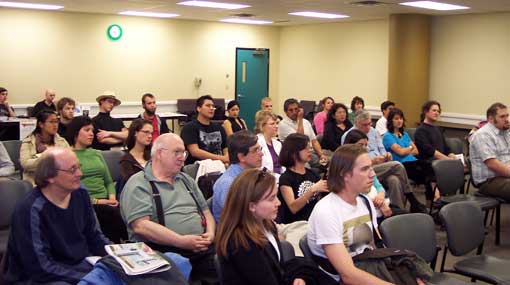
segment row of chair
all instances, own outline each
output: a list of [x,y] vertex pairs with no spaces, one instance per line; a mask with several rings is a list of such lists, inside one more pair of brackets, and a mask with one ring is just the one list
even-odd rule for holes
[[[510,261],[482,254],[485,233],[482,210],[479,206],[472,202],[456,202],[445,206],[441,209],[439,214],[447,233],[447,244],[444,248],[440,272],[435,272],[433,277],[427,284],[437,284],[462,285],[473,284],[453,278],[442,272],[450,272],[470,277],[473,281],[480,280],[492,284],[510,284]],[[391,217],[383,221],[379,228],[385,245],[391,248],[404,249],[413,251],[431,265],[431,269],[435,270],[437,256],[440,249],[437,247],[435,225],[431,215],[416,213]],[[477,248],[477,256],[467,257],[455,263],[452,269],[446,270],[445,263],[448,252],[455,256],[463,256]],[[312,254],[307,242],[306,234],[300,241],[299,245],[305,257],[313,261]]]

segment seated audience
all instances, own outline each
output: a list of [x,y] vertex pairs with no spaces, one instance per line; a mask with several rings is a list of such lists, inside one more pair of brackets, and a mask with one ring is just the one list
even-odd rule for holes
[[[186,158],[186,152],[184,144],[180,137],[172,133],[168,133],[159,136],[154,143],[151,152],[152,160],[147,163],[143,172],[136,173],[128,180],[121,195],[121,210],[122,216],[127,225],[130,240],[143,241],[147,243],[154,249],[164,252],[172,251],[190,259],[192,266],[191,281],[198,281],[202,280],[212,283],[218,281],[213,263],[214,251],[213,241],[215,232],[215,224],[214,219],[201,192],[193,178],[184,173],[180,172]],[[153,193],[160,193],[155,197]]]
[[403,112],[399,109],[395,108],[388,113],[387,120],[387,131],[383,137],[383,144],[386,150],[392,154],[393,160],[402,163],[409,178],[419,184],[424,184],[428,192],[432,191],[430,184],[434,177],[434,173],[430,163],[424,163],[416,158],[419,152],[416,146],[406,131],[404,131],[405,127],[405,120]]
[[[421,117],[420,119],[422,123],[420,125],[416,130],[414,137],[416,146],[419,152],[418,158],[425,164],[430,164],[432,160],[439,159],[457,159],[455,155],[450,150],[450,149],[446,143],[445,138],[440,128],[435,125],[439,119],[441,111],[441,107],[438,101],[428,101],[423,104],[422,109]],[[433,199],[434,201],[440,198],[438,190],[432,193],[430,188],[426,193],[426,198],[429,200]]]
[[351,104],[350,107],[351,111],[348,115],[348,117],[349,121],[354,122],[354,119],[356,111],[364,109],[365,105],[363,98],[359,97],[360,96],[356,96],[351,100]]
[[[293,283],[286,282],[282,257],[283,253],[277,233],[276,227],[273,221],[276,217],[280,202],[277,197],[277,185],[274,177],[264,170],[252,169],[243,171],[234,181],[228,195],[222,217],[222,222],[219,226],[218,235],[216,240],[218,256],[222,265],[224,284],[269,285],[281,285],[288,284],[301,285],[305,284],[306,275],[297,270],[298,274],[290,279]],[[323,283],[314,283],[310,281],[310,284],[325,284]]]
[[228,140],[228,146],[229,160],[231,164],[227,170],[223,173],[213,185],[212,208],[212,212],[216,222],[218,223],[231,185],[235,178],[245,169],[260,168],[262,163],[262,157],[263,155],[261,146],[259,145],[257,136],[245,130],[234,133]]
[[126,142],[127,153],[121,158],[120,165],[120,173],[122,177],[122,181],[125,183],[133,174],[143,170],[146,164],[151,158],[150,153],[152,144],[153,128],[153,124],[151,121],[143,119],[136,119],[130,125]]
[[150,93],[147,93],[142,96],[142,105],[144,112],[137,117],[142,118],[152,122],[153,129],[152,142],[161,134],[167,133],[170,131],[167,124],[166,120],[161,118],[156,113],[157,106],[156,104],[156,100],[154,95]]
[[228,117],[227,118],[223,123],[223,127],[227,136],[228,137],[232,135],[232,134],[241,130],[246,130],[247,128],[245,121],[241,118],[239,117],[240,107],[239,103],[237,101],[233,100],[228,103],[227,108]]
[[258,144],[261,146],[263,155],[262,160],[262,167],[265,167],[272,172],[273,175],[278,179],[280,175],[284,171],[283,167],[279,164],[279,155],[281,150],[282,144],[277,138],[278,127],[276,115],[269,111],[259,111],[256,116],[255,123],[255,132],[258,138]]
[[310,164],[313,167],[323,164],[327,163],[327,157],[323,154],[322,149],[318,141],[317,141],[315,133],[309,121],[304,118],[304,112],[296,99],[291,98],[284,101],[284,110],[286,114],[285,118],[278,124],[278,135],[280,140],[284,141],[288,135],[296,133],[302,134],[307,136],[311,142],[314,152],[311,159]]
[[385,149],[382,143],[382,138],[375,129],[371,125],[371,117],[367,110],[360,110],[356,112],[355,122],[355,126],[346,132],[343,136],[342,141],[352,130],[359,130],[366,134],[368,138],[368,152],[369,156],[372,160],[373,167],[379,180],[380,180],[388,191],[393,204],[399,208],[404,209],[405,201],[405,197],[409,200],[412,212],[422,212],[426,211],[426,207],[417,200],[413,193],[413,189],[410,184],[405,169],[401,163],[396,161],[392,161],[392,156]]
[[70,123],[74,116],[75,105],[75,101],[73,99],[66,97],[62,97],[57,103],[57,110],[59,117],[59,119],[58,134],[62,137],[66,138],[67,128],[68,124]]
[[8,95],[8,90],[2,87],[0,87],[0,117],[16,117],[16,115],[13,109],[9,104],[7,99]]
[[508,109],[503,103],[493,103],[487,110],[486,114],[488,123],[486,124],[472,135],[470,147],[470,155],[472,166],[472,174],[474,182],[478,185],[480,192],[492,196],[502,198],[510,202],[510,148],[508,144],[510,141],[510,126]]
[[113,108],[121,104],[121,101],[116,98],[114,93],[110,91],[106,91],[100,96],[95,99],[99,105],[99,112],[92,120],[94,128],[94,139],[92,147],[98,150],[109,150],[113,147],[119,147],[123,145],[128,133],[122,119],[117,118],[113,118],[110,114]]
[[327,119],[328,112],[332,109],[331,108],[335,103],[333,98],[328,96],[328,97],[323,98],[320,102],[319,109],[320,112],[317,113],[314,118],[313,121],[317,135],[320,135],[324,133],[324,125]]
[[376,125],[376,127],[375,127],[379,134],[382,136],[388,131],[387,128],[387,119],[390,111],[394,108],[395,108],[395,104],[391,101],[385,101],[381,104],[381,108],[382,116],[377,120]]
[[9,154],[0,140],[0,179],[5,178],[7,178],[14,174],[15,170],[15,167],[9,155]]
[[119,243],[123,240],[127,240],[127,233],[124,224],[120,215],[119,203],[116,198],[115,184],[111,176],[107,165],[100,151],[90,148],[94,137],[92,121],[89,117],[79,116],[73,119],[68,127],[68,139],[71,143],[74,151],[81,165],[81,169],[82,175],[80,179],[84,187],[88,190],[91,200],[102,230],[105,235],[115,243]]
[[63,148],[53,148],[47,150],[40,158],[35,175],[36,188],[18,202],[12,216],[12,222],[6,258],[5,279],[10,284],[75,284],[91,270],[92,266],[84,259],[89,256],[106,256],[104,246],[110,243],[103,235],[97,226],[96,221],[87,190],[80,186],[80,178],[82,174],[79,161],[76,156],[71,150]]
[[311,155],[310,142],[307,136],[298,133],[289,135],[284,141],[282,147],[279,159],[281,165],[287,168],[285,172],[279,177],[279,191],[278,196],[283,202],[282,210],[279,218],[281,223],[288,224],[296,221],[307,220],[315,205],[320,198],[322,193],[328,192],[327,184],[325,180],[321,180],[319,176],[309,169],[304,165],[311,160]]
[[42,111],[46,110],[54,112],[56,112],[56,107],[54,103],[55,98],[56,94],[54,90],[47,89],[45,92],[45,99],[37,103],[34,106],[30,115],[30,117],[37,117],[37,114]]
[[227,137],[224,129],[221,125],[211,122],[214,116],[214,112],[215,108],[213,98],[209,95],[205,95],[198,98],[196,104],[197,118],[185,125],[181,131],[181,136],[189,155],[186,160],[186,164],[191,164],[198,160],[203,160],[207,159],[220,160],[225,163],[228,163]]
[[348,111],[346,105],[339,103],[335,103],[332,107],[328,113],[327,120],[325,124],[323,137],[321,143],[322,148],[329,150],[333,152],[341,145],[341,139],[344,133],[349,130],[353,126],[351,120],[350,122],[347,118]]
[[58,128],[58,119],[53,111],[43,110],[37,114],[37,118],[36,127],[32,133],[32,134],[23,139],[20,150],[20,163],[23,169],[23,179],[33,183],[34,181],[35,170],[38,162],[41,155],[47,148],[56,146],[59,147],[65,147],[69,148],[68,142],[63,138],[59,136],[57,132]]
[[[371,219],[370,212],[375,212],[373,201],[367,201],[371,209],[367,209],[367,204],[360,195],[367,192],[373,184],[375,173],[371,166],[372,162],[365,147],[358,145],[348,144],[340,147],[336,150],[330,162],[328,179],[327,183],[331,193],[319,201],[311,214],[309,221],[309,231],[307,235],[307,241],[312,254],[327,260],[333,268],[327,271],[337,282],[341,280],[341,284],[390,284],[356,267],[353,262],[352,257],[363,252],[374,248],[373,231],[377,231],[377,221],[374,214]],[[326,271],[327,266],[321,266],[322,270]]]

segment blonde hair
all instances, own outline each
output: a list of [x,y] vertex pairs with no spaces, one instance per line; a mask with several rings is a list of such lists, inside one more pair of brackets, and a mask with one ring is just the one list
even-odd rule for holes
[[267,122],[270,118],[276,121],[277,121],[277,116],[271,112],[269,111],[259,111],[256,113],[255,120],[255,126],[254,130],[255,134],[262,133],[262,129],[263,127]]

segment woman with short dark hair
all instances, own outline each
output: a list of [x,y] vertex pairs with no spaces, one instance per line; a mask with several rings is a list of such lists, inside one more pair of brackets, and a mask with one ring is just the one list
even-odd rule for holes
[[119,243],[123,240],[127,240],[127,229],[123,222],[120,214],[119,203],[116,198],[115,183],[112,178],[101,151],[90,148],[92,144],[94,136],[94,129],[92,121],[89,117],[77,116],[69,123],[67,131],[67,136],[78,159],[81,165],[81,170],[83,174],[80,179],[82,184],[89,192],[91,200],[102,230],[105,235],[115,243]]
[[321,143],[322,149],[327,149],[334,152],[341,144],[341,139],[344,133],[348,131],[353,126],[352,122],[348,120],[348,110],[346,105],[339,103],[335,103],[328,113],[327,120],[325,124],[325,128],[323,137]]
[[279,188],[280,186],[279,196],[283,202],[280,218],[280,222],[285,224],[308,219],[315,205],[323,193],[328,192],[327,184],[325,180],[321,180],[319,176],[304,166],[311,160],[311,148],[309,138],[302,134],[295,133],[290,135],[284,140],[280,154],[280,164],[288,169],[279,177]]

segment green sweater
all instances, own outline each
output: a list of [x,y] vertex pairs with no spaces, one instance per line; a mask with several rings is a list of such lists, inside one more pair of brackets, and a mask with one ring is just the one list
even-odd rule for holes
[[108,199],[108,194],[116,194],[115,189],[114,182],[110,174],[106,163],[100,151],[90,148],[80,150],[75,150],[75,152],[81,165],[81,170],[83,174],[81,178],[81,182],[88,191],[91,198],[102,199]]

